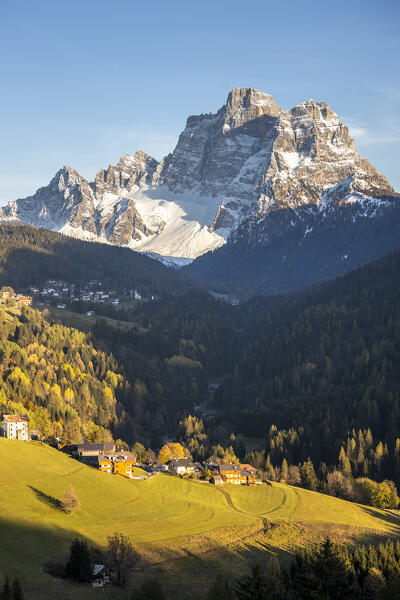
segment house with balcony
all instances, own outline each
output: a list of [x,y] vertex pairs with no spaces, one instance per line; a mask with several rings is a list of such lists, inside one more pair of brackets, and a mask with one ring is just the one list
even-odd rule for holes
[[254,484],[256,480],[256,474],[253,472],[244,468],[243,469],[243,465],[231,464],[227,464],[218,466],[218,471],[224,483],[229,483],[239,485],[247,485]]
[[118,474],[131,479],[134,473],[135,456],[132,452],[122,451],[120,452],[111,452],[98,456],[98,467],[100,471],[111,474]]

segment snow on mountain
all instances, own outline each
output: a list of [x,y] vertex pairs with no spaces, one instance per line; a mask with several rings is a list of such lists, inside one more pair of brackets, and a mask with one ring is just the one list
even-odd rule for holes
[[[384,210],[389,197],[394,198],[394,191],[385,178],[355,151],[354,143],[347,128],[327,104],[308,100],[289,110],[281,109],[271,96],[250,88],[236,88],[229,93],[226,104],[215,113],[189,117],[174,151],[159,162],[142,151],[122,156],[118,163],[98,172],[94,181],[90,183],[71,167],[63,167],[46,187],[41,188],[32,196],[10,202],[2,211],[2,219],[15,219],[38,226],[53,229],[79,238],[126,246],[144,252],[174,258],[191,259],[229,243],[247,240],[249,244],[267,243],[278,220],[272,218],[273,212],[300,209],[300,219],[306,218],[305,206],[320,213],[356,204],[360,209],[352,212],[352,218],[375,215],[377,210]],[[280,218],[281,227],[288,228],[296,215]]]

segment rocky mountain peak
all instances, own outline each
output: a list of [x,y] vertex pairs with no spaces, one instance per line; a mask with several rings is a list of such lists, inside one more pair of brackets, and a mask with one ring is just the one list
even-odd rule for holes
[[[151,170],[155,170],[159,164],[158,161],[151,156],[144,152],[140,150],[136,151],[134,156],[127,154],[122,155],[119,160],[115,167],[117,169],[123,170],[128,173],[132,174],[138,171]],[[111,165],[109,165],[109,169],[114,167]]]
[[362,214],[373,214],[381,198],[393,197],[394,191],[383,175],[357,153],[348,129],[328,104],[309,99],[288,110],[279,107],[272,96],[253,88],[235,88],[229,92],[226,102],[217,112],[189,117],[173,152],[159,162],[143,151],[122,155],[116,164],[100,170],[92,183],[88,183],[74,168],[65,165],[56,175],[47,187],[39,189],[33,196],[11,202],[3,211],[3,217],[18,218],[25,222],[60,230],[70,234],[170,256],[191,258],[239,239],[266,240],[271,234],[270,223],[279,216],[279,231],[290,228],[294,213],[305,214],[312,210],[317,215],[355,205],[362,207]]
[[225,107],[223,107],[224,117],[222,131],[224,134],[233,129],[244,126],[248,123],[252,122],[252,132],[258,135],[265,135],[265,124],[267,121],[262,117],[275,117],[279,115],[282,110],[276,103],[272,96],[261,92],[253,88],[235,88],[229,93]]
[[85,179],[81,176],[79,172],[69,165],[65,165],[57,172],[53,178],[50,183],[51,186],[58,189],[60,192],[72,186],[81,184]]
[[276,103],[273,97],[269,94],[260,91],[254,88],[235,88],[229,92],[226,103],[226,107],[228,111],[235,111],[242,108],[248,110],[257,106],[263,109],[263,112],[269,111],[278,114],[281,110]]
[[[132,170],[134,169],[135,165],[135,157],[129,154],[130,153],[125,153],[125,154],[121,156],[116,166],[117,167],[121,169],[126,169],[127,171]],[[113,166],[109,165],[109,168]]]

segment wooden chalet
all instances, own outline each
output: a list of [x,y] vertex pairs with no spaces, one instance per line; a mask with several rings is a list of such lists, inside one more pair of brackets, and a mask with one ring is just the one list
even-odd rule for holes
[[103,472],[121,475],[131,479],[134,473],[135,455],[130,452],[123,451],[119,452],[111,452],[104,455],[98,455],[98,464],[99,470]]
[[97,457],[100,455],[111,452],[114,452],[115,448],[114,442],[103,442],[101,443],[85,443],[76,445],[73,450],[73,454],[78,458],[84,458]]
[[106,585],[110,585],[111,583],[109,569],[104,565],[98,564],[93,565],[92,582],[92,587],[103,587]]
[[256,474],[248,470],[242,468],[242,465],[232,464],[227,464],[223,465],[219,465],[218,470],[219,474],[224,482],[239,485],[247,485],[254,484],[256,479]]

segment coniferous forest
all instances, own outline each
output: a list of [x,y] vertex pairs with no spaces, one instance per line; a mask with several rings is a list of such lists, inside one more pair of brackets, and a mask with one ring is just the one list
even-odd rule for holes
[[245,434],[267,437],[266,450],[272,462],[279,465],[284,458],[295,463],[311,457],[315,464],[326,463],[330,465],[339,464],[339,454],[344,452],[355,475],[395,475],[398,481],[399,381],[399,360],[400,312],[398,299],[400,288],[400,255],[395,253],[378,262],[359,269],[332,282],[303,294],[297,298],[286,299],[281,306],[267,312],[261,326],[265,328],[262,337],[247,348],[244,357],[235,366],[216,395],[215,404],[222,410],[229,408],[233,421],[240,424]]
[[0,227],[0,285],[8,285],[17,289],[31,285],[39,285],[50,279],[63,279],[79,285],[95,279],[101,281],[103,285],[128,288],[137,287],[144,292],[150,292],[166,296],[175,294],[193,286],[175,271],[168,269],[160,263],[145,256],[125,248],[97,243],[81,241],[55,232],[26,225],[2,225]]

